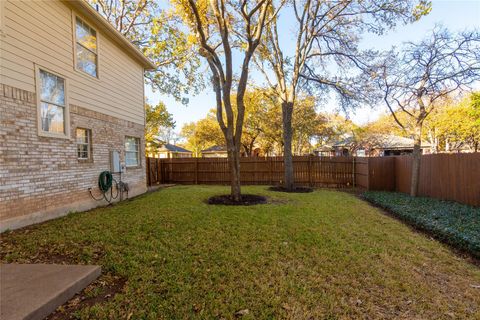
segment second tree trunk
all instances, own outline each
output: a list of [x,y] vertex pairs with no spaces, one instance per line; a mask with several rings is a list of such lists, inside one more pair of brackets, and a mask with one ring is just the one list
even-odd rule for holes
[[417,123],[415,127],[414,138],[414,144],[412,156],[412,163],[411,180],[410,195],[414,197],[418,195],[419,182],[422,151],[421,148],[421,141],[422,123]]
[[292,139],[293,133],[292,126],[293,104],[292,102],[283,102],[282,105],[283,134],[284,146],[284,188],[290,191],[294,189],[294,171],[293,167],[292,144]]

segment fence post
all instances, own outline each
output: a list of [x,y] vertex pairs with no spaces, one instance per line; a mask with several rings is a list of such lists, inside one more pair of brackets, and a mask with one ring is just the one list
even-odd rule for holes
[[258,178],[257,180],[258,177],[257,172],[257,160],[255,157],[254,162],[254,171],[253,180],[254,180],[253,184],[257,184],[258,180],[257,182]]
[[150,168],[150,158],[146,157],[146,166],[147,182],[147,186],[151,186]]
[[167,183],[171,183],[171,181],[174,181],[172,177],[172,172],[171,174],[172,167],[173,167],[171,162],[171,158],[165,158],[165,162],[163,163],[164,167],[165,177],[165,182]]
[[366,161],[367,167],[367,181],[366,185],[367,191],[370,190],[370,157],[367,157],[367,163]]
[[356,181],[355,170],[355,156],[353,156],[353,160],[352,173],[353,171],[352,178],[353,178],[352,181],[353,188],[355,188],[356,183],[355,179]]
[[159,184],[162,184],[163,182],[163,169],[161,159],[157,158],[156,160],[156,164],[157,178]]
[[312,187],[312,156],[310,153],[308,160],[308,169],[309,183],[309,187]]
[[396,177],[397,179],[396,174],[396,158],[398,157],[394,156],[396,157],[392,157],[393,164],[393,168],[392,172],[393,176],[393,190],[390,191],[395,192],[396,192]]
[[166,165],[166,161],[165,159],[161,159],[159,163],[160,163],[160,167],[159,165],[161,171],[162,183],[167,183],[167,174],[166,169],[167,169]]
[[195,183],[197,186],[198,182],[198,158],[195,158]]

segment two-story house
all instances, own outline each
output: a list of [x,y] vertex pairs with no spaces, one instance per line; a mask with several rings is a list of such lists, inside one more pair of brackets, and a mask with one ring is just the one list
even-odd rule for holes
[[54,218],[75,211],[80,211],[106,204],[98,187],[98,176],[104,170],[112,171],[112,162],[117,161],[118,166],[114,178],[128,184],[128,197],[146,192],[146,183],[144,149],[144,71],[155,67],[140,51],[118,32],[95,10],[83,0],[60,0],[38,1],[0,0],[0,231],[16,228]]

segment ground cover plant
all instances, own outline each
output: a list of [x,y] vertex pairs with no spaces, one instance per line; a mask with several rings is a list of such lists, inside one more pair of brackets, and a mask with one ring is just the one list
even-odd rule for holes
[[[228,187],[213,186],[177,186],[145,195],[118,205],[75,214],[36,226],[2,234],[0,262],[37,262],[98,263],[109,278],[117,277],[125,281],[123,289],[111,298],[77,309],[73,316],[84,319],[230,319],[234,318],[251,319],[454,319],[478,318],[480,314],[480,269],[452,252],[450,248],[412,229],[351,194],[328,190],[316,190],[311,193],[288,193],[270,192],[264,186],[244,187],[245,192],[267,196],[270,203],[251,206],[212,206],[205,202],[210,196],[228,193]],[[89,289],[89,295],[102,294],[100,289]]]
[[364,193],[365,199],[386,209],[394,215],[417,227],[427,231],[439,239],[468,252],[480,259],[480,208],[477,208],[457,203],[430,198],[418,197],[411,197],[408,195],[400,193],[373,191]]

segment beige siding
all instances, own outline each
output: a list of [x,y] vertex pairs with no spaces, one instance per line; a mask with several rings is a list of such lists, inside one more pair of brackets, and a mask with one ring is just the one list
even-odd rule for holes
[[102,34],[101,30],[87,18],[79,16],[97,30],[98,40],[99,79],[95,78],[74,69],[73,34],[72,21],[73,17],[71,9],[59,0],[41,1],[0,0],[3,4],[2,31],[0,47],[0,82],[15,87],[32,92],[35,92],[35,64],[44,67],[62,75],[69,79],[69,103],[77,105],[109,115],[144,125],[143,67],[134,60],[114,42]]

